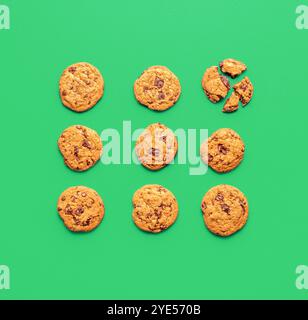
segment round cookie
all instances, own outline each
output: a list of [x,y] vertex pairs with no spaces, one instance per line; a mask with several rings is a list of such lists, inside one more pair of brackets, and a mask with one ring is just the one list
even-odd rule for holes
[[209,68],[205,71],[205,72],[202,79],[202,86],[205,93],[211,102],[216,103],[223,99],[227,96],[230,86],[228,79],[226,77],[219,74],[217,66],[213,66]]
[[176,138],[173,132],[168,128],[164,125],[160,123],[154,123],[147,127],[144,131],[138,138],[136,142],[135,150],[138,158],[142,165],[151,170],[158,170],[164,167],[171,162],[172,162],[177,152],[178,147],[178,143]]
[[82,186],[75,186],[67,189],[61,194],[58,200],[57,210],[65,225],[69,229],[74,232],[87,232],[92,230],[98,226],[103,219],[105,210],[103,201],[102,200],[95,190]]
[[200,152],[202,160],[206,163],[213,169],[218,172],[228,172],[234,169],[240,164],[243,159],[244,155],[245,147],[244,143],[241,138],[236,132],[231,129],[227,128],[222,128],[213,133],[201,146]]
[[85,62],[81,62],[72,65],[66,68],[63,73],[60,79],[59,86],[60,94],[63,104],[67,107],[74,111],[78,112],[82,112],[87,110],[91,108],[100,100],[103,95],[104,87],[104,81],[102,76],[97,68],[90,64]]
[[247,200],[243,193],[235,187],[228,185],[219,185],[210,189],[204,196],[201,205],[204,221],[208,229],[213,233],[223,237],[231,235],[241,229],[246,223],[248,216],[248,205]]
[[162,186],[158,185],[146,185],[136,191],[133,197],[133,204],[134,208],[132,216],[133,220],[137,227],[145,231],[153,233],[158,233],[170,227],[175,221],[177,217],[178,213],[178,206],[177,201],[174,195],[168,190]]
[[175,104],[179,97],[181,92],[181,86],[179,81],[177,77],[167,68],[163,66],[152,66],[144,71],[140,77],[135,81],[134,87],[134,91],[136,99],[143,105],[144,105],[150,109],[158,111],[163,111],[170,108]]
[[84,171],[94,166],[101,156],[103,147],[101,140],[98,134],[93,130],[87,127],[79,125],[74,125],[64,130],[58,140],[58,146],[61,153],[64,159],[65,164],[71,169],[77,171]]

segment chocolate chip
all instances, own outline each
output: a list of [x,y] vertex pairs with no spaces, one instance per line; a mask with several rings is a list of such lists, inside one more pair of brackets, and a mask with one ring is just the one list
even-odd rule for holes
[[151,148],[150,151],[153,157],[158,157],[160,153],[160,150],[155,148]]
[[202,202],[202,208],[205,209],[207,208],[207,206],[205,202]]
[[213,160],[213,156],[210,154],[208,154],[208,162],[211,162]]
[[82,146],[87,148],[90,149],[91,149],[91,146],[88,140],[84,140],[82,144]]
[[91,218],[88,218],[84,223],[83,221],[81,225],[84,226],[89,226],[91,222]]
[[82,214],[84,211],[83,207],[79,207],[75,210],[75,214],[78,215]]
[[162,88],[164,85],[164,80],[163,80],[158,77],[156,77],[154,81],[154,86],[156,86],[158,88]]
[[70,205],[67,205],[65,208],[65,213],[68,214],[72,214],[73,212],[72,207],[71,209]]
[[158,95],[158,99],[161,100],[165,98],[165,94],[163,92],[159,92]]
[[228,149],[222,144],[218,144],[218,151],[223,154],[226,155],[228,153]]
[[62,196],[61,200],[64,201],[66,200],[66,197],[64,196]]
[[64,96],[68,95],[67,94],[67,93],[64,89],[62,92],[63,97]]
[[215,200],[220,201],[224,200],[224,198],[223,194],[219,193],[218,192],[215,198]]
[[75,157],[78,157],[79,148],[76,146],[74,146],[74,153]]
[[76,71],[76,67],[71,67],[67,70],[71,73],[74,74]]
[[164,142],[165,144],[167,140],[167,136],[163,136],[159,138],[161,139],[160,140]]
[[230,210],[230,207],[226,204],[222,204],[221,207],[222,210],[228,214],[229,214]]
[[245,213],[246,209],[245,204],[241,199],[240,201],[240,205],[242,209],[243,213]]
[[228,90],[230,89],[230,85],[228,79],[226,77],[222,76],[220,76],[220,78],[223,83]]

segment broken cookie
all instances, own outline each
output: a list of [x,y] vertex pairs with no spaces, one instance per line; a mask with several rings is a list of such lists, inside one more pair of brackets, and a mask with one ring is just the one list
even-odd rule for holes
[[204,91],[209,99],[214,103],[218,102],[226,97],[230,88],[229,82],[227,78],[219,74],[217,66],[213,66],[209,68],[205,71],[205,72],[202,79],[202,86]]
[[230,77],[234,78],[243,73],[247,68],[245,64],[241,62],[234,59],[224,59],[220,64],[221,71],[226,74],[232,76]]
[[243,80],[233,86],[235,92],[239,97],[240,100],[243,105],[243,106],[247,105],[250,101],[252,97],[254,89],[254,88],[251,82],[248,77],[245,77]]
[[233,91],[230,97],[230,98],[227,99],[225,104],[222,110],[222,112],[229,113],[236,111],[239,107],[239,101],[240,99],[238,95]]

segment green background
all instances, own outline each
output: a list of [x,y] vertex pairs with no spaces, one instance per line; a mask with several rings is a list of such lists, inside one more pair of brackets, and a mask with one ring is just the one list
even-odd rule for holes
[[[0,290],[0,299],[22,298],[144,299],[280,298],[307,299],[308,291],[295,288],[295,267],[300,264],[308,264],[307,245],[307,155],[306,126],[308,113],[307,100],[307,72],[308,30],[296,30],[296,6],[306,1],[207,1],[203,0],[181,1],[135,1],[66,0],[40,1],[2,0],[11,9],[11,30],[0,30],[1,176],[0,264],[7,264],[11,270],[11,290]],[[72,124],[83,124],[100,132],[107,128],[122,129],[122,120],[131,120],[134,129],[159,121],[172,128],[205,128],[212,132],[221,127],[232,127],[243,137],[247,148],[243,164],[231,173],[220,175],[210,170],[204,176],[189,176],[189,165],[172,165],[158,172],[151,172],[138,165],[98,165],[84,173],[71,172],[64,164],[56,143],[61,131]],[[249,69],[246,73],[255,85],[255,94],[249,106],[230,115],[221,113],[222,104],[212,105],[201,90],[201,79],[205,69],[228,57],[244,60]],[[221,183],[234,184],[246,194],[250,205],[249,221],[245,228],[234,236],[224,239],[214,236],[205,228],[200,209],[201,196],[211,187]],[[159,183],[170,189],[177,197],[180,209],[178,220],[172,228],[158,235],[144,233],[135,227],[131,218],[131,199],[135,190],[147,183]],[[58,80],[65,67],[77,61],[88,61],[100,69],[105,79],[105,95],[96,107],[83,114],[74,113],[62,106],[58,93]],[[56,205],[59,194],[68,187],[80,184],[95,188],[106,204],[106,215],[99,228],[88,234],[74,234],[66,230],[57,214]],[[181,80],[182,96],[174,108],[162,113],[156,113],[140,106],[135,100],[132,88],[134,81],[146,67],[159,64],[168,66]]]

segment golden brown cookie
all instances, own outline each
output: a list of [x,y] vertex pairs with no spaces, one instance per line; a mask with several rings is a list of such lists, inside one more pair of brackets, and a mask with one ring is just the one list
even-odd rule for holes
[[240,100],[238,95],[233,91],[230,97],[227,99],[223,108],[222,111],[226,113],[230,113],[236,111],[239,107],[239,100]]
[[65,69],[60,79],[59,86],[61,99],[63,104],[67,107],[74,111],[78,112],[82,112],[87,110],[91,108],[100,100],[103,95],[104,89],[104,81],[102,76],[96,67],[88,63],[81,62],[72,65]]
[[248,77],[245,77],[243,80],[233,86],[235,93],[239,96],[240,100],[243,105],[243,106],[247,105],[250,101],[252,97],[254,89],[254,88],[251,82]]
[[75,186],[67,189],[61,194],[58,200],[57,210],[64,223],[66,227],[72,231],[77,232],[87,232],[92,230],[98,226],[103,219],[105,210],[103,201],[102,200],[95,190],[82,186]]
[[201,150],[200,151],[202,160],[206,163],[213,169],[218,172],[227,172],[232,170],[240,164],[243,159],[244,155],[245,147],[244,143],[241,138],[236,132],[231,129],[227,128],[222,128],[213,133],[201,146]]
[[162,186],[158,185],[146,185],[136,191],[133,197],[133,205],[134,209],[132,214],[133,220],[137,227],[145,231],[154,233],[158,233],[170,227],[175,221],[177,217],[178,213],[178,206],[177,201],[174,195],[168,190]]
[[229,75],[233,78],[234,78],[243,73],[247,69],[246,65],[242,62],[232,59],[225,59],[220,63],[220,67],[222,72]]
[[205,195],[202,201],[201,205],[204,221],[208,229],[213,233],[223,237],[228,236],[238,231],[246,224],[248,216],[248,203],[246,198],[242,192],[233,186],[227,185],[219,185],[210,189]]
[[172,162],[177,152],[178,146],[177,140],[173,132],[168,128],[164,125],[160,123],[154,123],[147,127],[141,135],[137,138],[135,150],[138,158],[142,165],[151,170],[158,170],[164,167],[171,162]]
[[71,169],[77,171],[84,171],[95,165],[100,158],[102,153],[103,146],[100,138],[98,134],[93,130],[87,127],[79,125],[74,125],[64,130],[58,140],[58,146],[61,153],[64,159],[65,164]]
[[135,81],[134,88],[135,97],[141,104],[146,106],[150,109],[158,111],[163,111],[170,108],[175,104],[179,97],[181,92],[181,86],[179,81],[177,77],[167,68],[163,66],[152,66],[144,71],[140,77]]
[[214,103],[218,102],[226,97],[230,88],[229,82],[227,78],[219,74],[218,68],[217,66],[213,66],[209,68],[205,71],[205,72],[202,79],[202,86],[205,93],[209,99],[211,101]]

